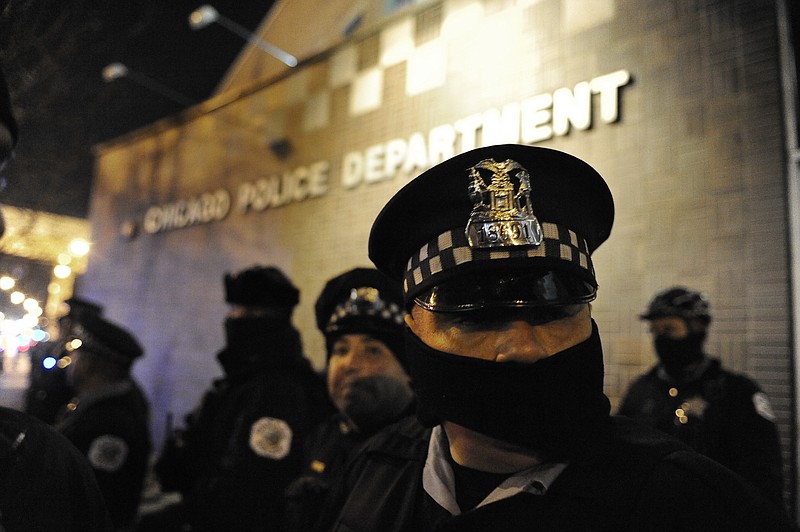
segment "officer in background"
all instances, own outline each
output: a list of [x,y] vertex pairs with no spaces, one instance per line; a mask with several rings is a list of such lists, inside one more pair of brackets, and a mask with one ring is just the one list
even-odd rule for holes
[[175,487],[184,491],[184,516],[193,530],[268,530],[280,527],[283,519],[284,491],[289,482],[300,474],[303,444],[311,429],[332,412],[322,379],[313,370],[303,353],[300,336],[291,323],[293,310],[299,301],[299,291],[281,271],[273,267],[256,266],[224,277],[225,299],[231,309],[225,321],[226,347],[216,356],[224,371],[224,378],[217,380],[206,394],[197,410],[188,416],[186,429],[173,445],[165,449],[155,469],[165,490]]
[[[73,445],[54,429],[30,415],[8,408],[0,407],[0,530],[7,532],[49,531],[54,532],[104,532],[113,529],[93,472],[85,458]],[[5,165],[16,142],[17,128],[12,112],[7,88],[2,70],[0,70],[0,170]],[[0,214],[0,237],[4,231],[3,219]],[[6,3],[0,0],[0,12]]]
[[672,287],[658,293],[640,318],[649,322],[658,362],[648,373],[638,378],[630,387],[620,407],[619,413],[659,429],[680,439],[701,453],[710,457],[733,470],[762,490],[773,501],[783,504],[782,462],[775,418],[768,399],[755,382],[744,376],[723,369],[719,360],[708,356],[703,350],[711,318],[708,299],[705,294],[683,287]]
[[66,370],[55,362],[63,355],[64,346],[71,337],[73,324],[79,322],[82,317],[88,314],[102,315],[103,306],[79,297],[71,297],[64,301],[63,305],[66,309],[58,320],[58,336],[54,339],[36,345],[30,350],[31,368],[28,387],[25,397],[25,412],[30,414],[50,424],[54,423],[57,415],[73,396],[74,391],[66,380]]
[[413,412],[413,394],[405,367],[403,332],[404,311],[400,285],[373,268],[354,268],[328,281],[316,302],[315,311],[317,326],[324,336],[327,354],[327,388],[337,411],[314,430],[306,446],[303,474],[287,488],[286,531],[314,530],[313,525],[331,481],[337,477],[353,451],[378,430]]
[[141,346],[130,332],[96,314],[86,314],[71,328],[72,337],[68,342],[64,360],[69,380],[77,395],[68,405],[56,424],[56,428],[74,444],[88,459],[93,468],[116,530],[130,530],[135,524],[151,447],[149,431],[149,404],[139,386],[133,379],[130,372],[132,363],[144,353]]
[[609,416],[610,403],[603,393],[603,355],[598,328],[592,320],[590,304],[598,289],[590,254],[610,235],[614,210],[612,196],[602,177],[584,161],[557,150],[521,145],[483,147],[459,155],[424,172],[398,192],[378,215],[370,233],[369,254],[377,268],[404,285],[407,332],[406,352],[418,405],[417,416],[388,427],[365,444],[331,492],[322,521],[324,528],[340,531],[559,530],[790,530],[784,515],[738,476],[675,439],[623,417]]

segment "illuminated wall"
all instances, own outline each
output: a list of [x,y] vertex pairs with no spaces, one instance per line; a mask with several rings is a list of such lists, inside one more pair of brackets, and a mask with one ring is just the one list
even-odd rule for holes
[[[374,32],[364,34],[302,65],[285,77],[211,100],[191,113],[100,149],[91,218],[93,251],[82,286],[86,296],[105,303],[108,315],[129,327],[143,340],[148,355],[135,369],[156,406],[154,432],[159,438],[166,413],[185,414],[219,371],[213,355],[222,347],[222,274],[261,262],[282,267],[303,291],[295,318],[310,357],[319,368],[324,360],[323,345],[313,321],[313,304],[326,279],[354,266],[367,265],[366,242],[372,220],[387,199],[420,170],[470,146],[498,142],[526,142],[565,150],[587,160],[605,176],[616,199],[617,215],[611,238],[594,255],[601,293],[592,310],[600,328],[606,353],[606,390],[615,407],[630,381],[655,362],[645,325],[636,318],[656,290],[678,283],[708,292],[714,316],[708,348],[729,367],[754,377],[770,396],[778,416],[788,468],[792,412],[785,186],[775,12],[771,2],[576,0],[489,0],[432,2],[411,8]],[[292,150],[280,159],[269,145],[287,139]]]

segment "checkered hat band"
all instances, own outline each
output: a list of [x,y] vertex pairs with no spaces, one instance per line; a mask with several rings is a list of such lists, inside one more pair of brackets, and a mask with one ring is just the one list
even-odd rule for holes
[[546,222],[542,224],[544,239],[540,246],[523,246],[474,249],[470,247],[464,229],[449,230],[423,246],[407,263],[404,281],[404,290],[406,294],[415,291],[416,287],[431,277],[449,269],[471,262],[523,258],[546,257],[570,262],[585,270],[592,276],[593,270],[586,242],[573,231],[557,224]]

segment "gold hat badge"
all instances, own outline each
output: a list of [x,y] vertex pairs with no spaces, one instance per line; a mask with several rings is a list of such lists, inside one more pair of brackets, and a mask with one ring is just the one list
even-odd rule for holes
[[[543,240],[543,232],[537,217],[533,214],[531,199],[530,175],[518,162],[509,159],[499,163],[491,159],[486,159],[473,166],[470,171],[469,195],[474,204],[466,229],[466,235],[471,248],[487,248],[521,246],[539,246]],[[491,171],[491,182],[488,186],[479,170]],[[513,172],[519,183],[517,191],[511,178]]]

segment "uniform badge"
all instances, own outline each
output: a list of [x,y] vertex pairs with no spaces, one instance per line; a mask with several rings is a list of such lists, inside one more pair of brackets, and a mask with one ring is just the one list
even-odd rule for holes
[[[488,248],[518,246],[539,246],[543,240],[543,233],[540,223],[532,211],[531,197],[530,176],[525,168],[515,161],[509,159],[500,163],[487,158],[471,168],[470,173],[469,195],[474,204],[466,229],[466,235],[471,248]],[[480,170],[491,172],[491,182],[487,185]],[[515,188],[512,176],[518,180],[519,186]]]
[[288,424],[283,420],[269,417],[262,417],[252,424],[250,433],[249,444],[252,451],[257,455],[266,458],[277,460],[285,458],[289,453],[291,447],[292,437],[292,431]]
[[125,462],[128,455],[129,449],[127,444],[122,438],[112,435],[103,435],[93,440],[90,446],[87,457],[92,466],[96,469],[109,472],[114,472],[119,470]]
[[751,397],[756,411],[759,415],[769,421],[774,422],[776,417],[766,394],[762,392],[757,392]]

